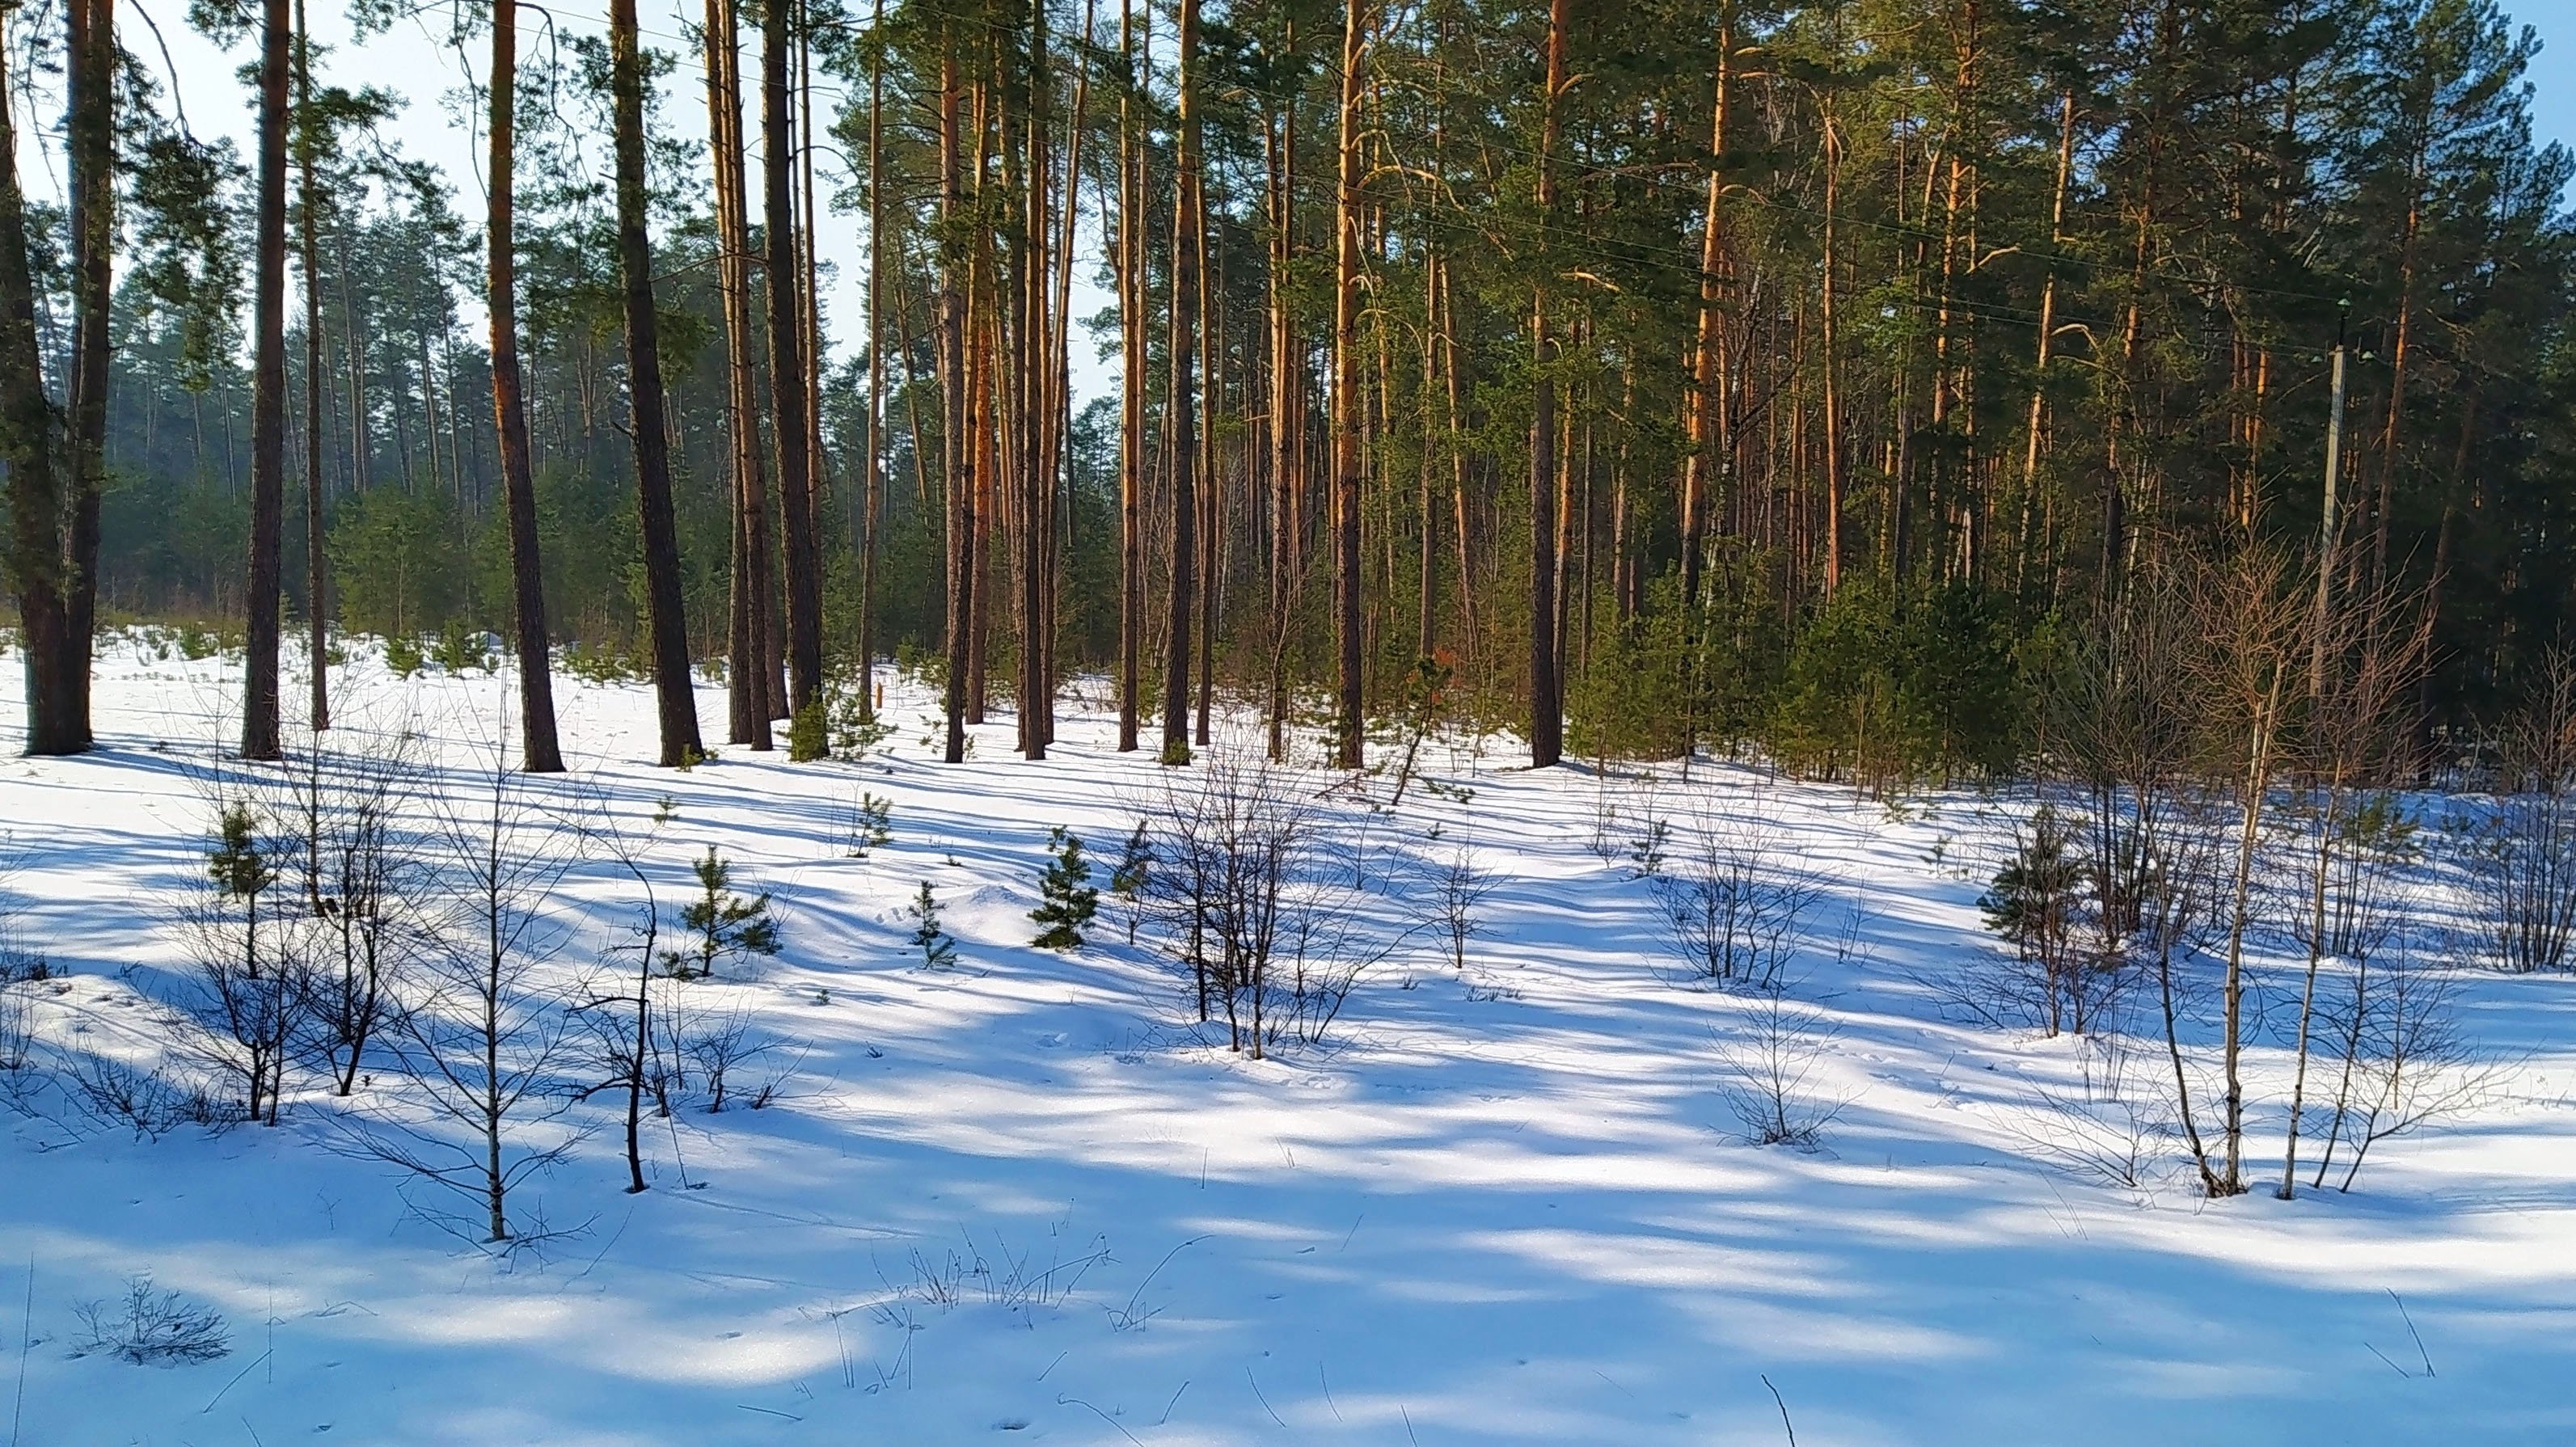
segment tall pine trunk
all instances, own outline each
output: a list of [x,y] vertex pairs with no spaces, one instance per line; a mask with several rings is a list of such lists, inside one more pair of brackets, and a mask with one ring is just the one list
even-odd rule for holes
[[1356,770],[1363,761],[1363,655],[1361,506],[1363,403],[1359,394],[1361,361],[1358,342],[1359,280],[1363,219],[1362,97],[1370,15],[1364,0],[1346,0],[1337,139],[1337,221],[1332,406],[1332,499],[1338,682],[1334,745],[1336,766]]
[[795,203],[793,110],[788,77],[790,30],[785,0],[774,0],[763,8],[763,116],[766,279],[773,427],[783,544],[788,708],[792,715],[818,700],[821,681],[820,583],[810,476],[806,327]]
[[[1549,767],[1560,761],[1562,746],[1562,697],[1557,644],[1556,566],[1557,446],[1556,345],[1550,333],[1547,289],[1543,281],[1533,292],[1531,336],[1534,369],[1529,498],[1530,514],[1530,744],[1533,767]],[[1565,81],[1569,0],[1551,0],[1536,190],[1537,209],[1544,218],[1556,204],[1552,159],[1558,128],[1558,103]]]
[[879,564],[883,482],[884,362],[883,294],[885,285],[883,241],[889,216],[884,205],[883,122],[884,0],[875,0],[871,26],[867,163],[870,230],[867,293],[868,406],[863,480],[858,680],[861,718],[875,719],[874,673],[875,649],[874,616]]
[[296,0],[296,159],[299,175],[300,259],[304,280],[305,346],[303,467],[306,497],[307,595],[310,665],[310,723],[316,731],[330,727],[325,540],[321,420],[324,351],[318,267],[318,192],[315,163],[319,118],[313,111],[309,28],[304,0]]
[[[16,96],[9,87],[15,70],[0,65],[0,462],[6,462],[11,564],[7,570],[19,612],[24,669],[28,753],[42,755],[77,754],[89,745],[80,700],[84,677],[74,672],[78,661],[70,643],[63,540],[61,474],[57,467],[58,417],[44,390],[23,194],[17,172]],[[6,38],[7,13],[0,13],[0,41]]]
[[531,772],[564,772],[564,753],[554,737],[554,634],[546,625],[546,574],[536,542],[536,469],[528,449],[528,396],[518,360],[518,239],[515,235],[515,108],[518,104],[518,7],[513,0],[492,4],[492,163],[489,167],[489,208],[484,219],[484,268],[492,322],[492,426],[500,451],[501,508],[510,516],[510,615],[518,635],[518,723],[520,766]]
[[617,227],[631,413],[630,426],[638,479],[638,503],[647,587],[647,610],[656,685],[661,766],[686,767],[703,754],[694,703],[669,467],[666,396],[661,373],[647,219],[648,201],[643,113],[644,76],[635,0],[611,0],[610,21]]
[[71,389],[71,484],[68,551],[69,648],[79,727],[84,744],[90,739],[89,680],[95,625],[108,410],[112,255],[116,244],[114,77],[120,53],[115,38],[113,0],[71,0],[67,12],[80,27],[72,48],[68,124],[74,277],[74,339]]
[[487,270],[492,379],[497,441],[508,528],[514,618],[520,682],[523,767],[530,772],[563,771],[551,689],[550,647],[522,370],[518,348],[514,237],[515,0],[497,0],[493,17],[487,224]]
[[1119,689],[1118,751],[1138,748],[1144,617],[1143,469],[1147,366],[1146,278],[1147,192],[1139,116],[1143,74],[1151,63],[1131,0],[1121,0],[1121,49],[1130,66],[1120,104],[1117,280],[1121,323],[1121,430],[1119,460]]
[[976,552],[975,457],[968,431],[969,408],[965,326],[966,297],[960,284],[968,265],[957,230],[963,219],[960,101],[955,56],[956,37],[952,30],[943,35],[938,109],[942,220],[937,305],[938,345],[943,378],[943,439],[947,573],[945,712],[945,762],[960,763],[964,759]]
[[780,653],[770,627],[775,592],[757,382],[757,345],[753,336],[750,247],[739,63],[739,16],[735,0],[706,0],[707,75],[719,294],[725,345],[733,561],[728,620],[728,740],[760,751],[771,748],[770,722],[783,702],[770,661]]
[[1017,421],[1012,436],[1018,479],[1019,623],[1020,643],[1017,712],[1019,742],[1024,759],[1041,760],[1046,756],[1045,696],[1047,692],[1044,597],[1046,456],[1041,434],[1049,424],[1041,373],[1049,354],[1042,338],[1046,317],[1047,157],[1045,106],[1047,68],[1044,0],[1032,4],[1021,181],[1022,223],[1011,240],[1015,259],[1013,353]]
[[1170,480],[1171,520],[1162,756],[1165,763],[1184,763],[1190,755],[1190,662],[1197,562],[1198,426],[1196,376],[1202,231],[1192,205],[1197,188],[1191,183],[1199,163],[1197,83],[1198,0],[1179,0],[1177,18],[1178,101],[1172,273],[1169,412],[1172,432]]
[[284,392],[284,294],[288,95],[292,32],[288,0],[265,0],[258,128],[258,188],[255,235],[252,491],[246,601],[246,669],[241,756],[249,761],[280,758],[280,637]]

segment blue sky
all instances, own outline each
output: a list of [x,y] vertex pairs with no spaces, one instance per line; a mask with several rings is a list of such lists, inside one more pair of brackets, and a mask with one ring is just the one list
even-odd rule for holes
[[2507,0],[2507,12],[2537,30],[2545,46],[2533,65],[2535,131],[2540,138],[2554,138],[2576,149],[2576,0]]

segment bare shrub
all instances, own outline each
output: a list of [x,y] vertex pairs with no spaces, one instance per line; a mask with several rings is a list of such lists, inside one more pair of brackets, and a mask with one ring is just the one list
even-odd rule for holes
[[331,1076],[335,1094],[348,1097],[358,1084],[368,1048],[387,1030],[400,1001],[402,980],[427,946],[431,927],[427,897],[434,880],[409,823],[419,810],[424,788],[412,734],[352,735],[343,730],[334,736],[361,738],[360,747],[326,753],[317,739],[308,766],[293,788],[304,828],[306,887],[312,910],[303,1026],[307,1050]]
[[[745,1076],[780,1049],[778,1040],[756,1027],[749,1012],[738,1008],[702,1017],[680,1016],[676,1032],[680,1054],[695,1068],[695,1077],[709,1113],[721,1113],[739,1094]],[[755,1102],[764,1101],[774,1090],[774,1084],[765,1083],[752,1086]]]
[[2490,1102],[2502,1088],[2505,1066],[2482,1058],[2459,1024],[2457,977],[2421,959],[2402,934],[2389,950],[2354,960],[2338,981],[2334,999],[2319,1008],[2320,1032],[2341,1058],[2324,1062],[2335,1078],[2323,1147],[2310,1180],[2312,1188],[2322,1188],[2341,1151],[2348,1151],[2337,1190],[2350,1191],[2374,1144],[2474,1110]]
[[32,1003],[21,984],[0,982],[0,1073],[13,1074],[28,1071],[33,1066],[34,1028]]
[[1272,971],[1266,981],[1270,997],[1265,1013],[1272,1046],[1292,1041],[1309,1047],[1322,1044],[1360,980],[1403,947],[1412,930],[1390,934],[1375,926],[1361,910],[1362,892],[1331,882],[1315,882],[1293,890],[1287,912],[1290,953],[1285,971]]
[[1306,872],[1312,811],[1289,777],[1264,761],[1246,762],[1221,753],[1208,757],[1191,787],[1169,780],[1153,822],[1159,826],[1147,890],[1168,946],[1191,970],[1198,1016],[1204,1023],[1221,1007],[1226,1019],[1230,1049],[1263,1054],[1266,978],[1280,939],[1282,898],[1290,883]]
[[1769,990],[1805,945],[1807,915],[1823,892],[1817,882],[1796,869],[1773,841],[1779,832],[1762,822],[1733,820],[1711,811],[1701,813],[1648,880],[1669,946],[1693,976]]
[[558,1074],[574,1060],[566,999],[550,987],[545,967],[564,944],[564,931],[550,914],[554,894],[575,855],[571,842],[547,825],[547,806],[498,754],[482,769],[479,790],[447,805],[441,822],[451,909],[415,977],[398,1032],[397,1058],[425,1115],[393,1107],[368,1112],[356,1134],[358,1148],[406,1170],[417,1180],[471,1204],[473,1215],[463,1222],[424,1206],[424,1217],[471,1239],[499,1243],[515,1239],[507,1206],[511,1190],[563,1158],[578,1137],[556,1126],[572,1095]]
[[2523,973],[2567,968],[2576,938],[2576,791],[2538,788],[2499,796],[2492,814],[2471,833],[2468,858],[2472,897],[2487,924],[2495,960],[2505,970]]
[[1717,1091],[1740,1125],[1747,1140],[1760,1145],[1788,1145],[1807,1152],[1820,1148],[1823,1131],[1838,1117],[1846,1102],[1822,1091],[1821,1078],[1827,1049],[1839,1031],[1821,1011],[1793,1000],[1777,983],[1756,989],[1747,1010],[1745,1033],[1739,1038],[1721,1042],[1717,1053],[1723,1074]]
[[2472,898],[2486,924],[2495,962],[2516,973],[2567,968],[2576,949],[2576,655],[2561,649],[2548,659],[2528,697],[2491,742],[2496,759],[2494,809],[2466,831],[2465,859]]
[[1997,1131],[2034,1159],[2089,1183],[2134,1191],[2146,1190],[2157,1175],[2174,1125],[2167,1104],[2137,1078],[2127,1036],[2114,1028],[2087,1035],[2080,1059],[2082,1074],[2074,1089],[2033,1088],[2036,1110],[2000,1109],[1994,1112]]
[[230,1353],[227,1322],[216,1310],[190,1300],[177,1291],[157,1290],[148,1274],[129,1278],[122,1300],[81,1302],[74,1306],[85,1333],[75,1349],[81,1354],[106,1353],[135,1365],[185,1366],[216,1360]]
[[1200,1021],[1224,1016],[1230,1047],[1259,1058],[1276,1045],[1321,1043],[1361,976],[1390,956],[1412,931],[1390,934],[1369,920],[1366,905],[1377,897],[1362,886],[1356,837],[1327,832],[1324,818],[1291,775],[1263,761],[1210,755],[1192,783],[1166,779],[1165,792],[1147,817],[1152,831],[1142,898],[1167,952],[1190,970]]
[[102,1054],[75,1055],[65,1069],[74,1101],[97,1122],[130,1130],[138,1140],[155,1140],[191,1123],[217,1131],[247,1119],[240,1101],[229,1100],[162,1066],[138,1067]]
[[39,949],[27,944],[13,923],[0,918],[0,986],[40,982],[54,978],[55,972],[48,957]]
[[1426,894],[1426,924],[1447,944],[1452,966],[1463,974],[1467,965],[1467,947],[1485,928],[1480,912],[1497,885],[1493,873],[1476,866],[1472,845],[1464,842],[1445,860],[1431,866]]

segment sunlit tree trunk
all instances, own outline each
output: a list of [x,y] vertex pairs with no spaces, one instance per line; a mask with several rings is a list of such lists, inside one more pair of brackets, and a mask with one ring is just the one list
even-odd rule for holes
[[1335,730],[1335,764],[1343,768],[1361,768],[1364,735],[1361,524],[1363,400],[1360,396],[1359,279],[1363,219],[1362,92],[1370,14],[1365,0],[1347,0],[1339,103],[1336,271],[1332,406],[1332,497],[1339,683]]
[[705,41],[719,297],[725,342],[727,439],[733,525],[728,637],[728,741],[761,750],[771,748],[770,722],[781,703],[769,662],[779,651],[770,635],[771,600],[775,592],[757,384],[757,346],[753,334],[745,143],[743,135],[738,12],[735,0],[707,0]]
[[1172,428],[1170,487],[1172,496],[1162,755],[1167,764],[1189,759],[1191,641],[1196,598],[1198,469],[1197,356],[1202,231],[1193,206],[1197,189],[1191,182],[1199,165],[1197,70],[1199,0],[1179,0],[1176,23],[1176,56],[1178,93],[1170,345],[1171,381],[1166,405]]
[[[1534,376],[1530,471],[1530,747],[1533,767],[1549,767],[1560,761],[1562,745],[1562,689],[1557,646],[1556,566],[1557,444],[1556,345],[1550,331],[1548,290],[1543,280],[1533,294],[1531,325]],[[1556,199],[1552,160],[1558,132],[1558,105],[1565,83],[1569,0],[1551,0],[1536,189],[1537,208],[1543,217],[1552,214]]]
[[[70,640],[63,539],[61,473],[57,466],[58,419],[44,388],[27,233],[26,208],[17,168],[15,68],[0,65],[0,461],[7,465],[10,565],[6,570],[19,613],[24,674],[28,753],[43,755],[77,754],[89,745],[78,695],[85,681]],[[11,39],[6,28],[16,12],[0,12],[0,43]]]
[[765,277],[773,427],[784,568],[788,708],[791,714],[817,702],[821,683],[820,583],[810,478],[806,333],[794,185],[795,134],[789,76],[790,24],[787,4],[777,0],[763,7],[762,114],[764,154]]

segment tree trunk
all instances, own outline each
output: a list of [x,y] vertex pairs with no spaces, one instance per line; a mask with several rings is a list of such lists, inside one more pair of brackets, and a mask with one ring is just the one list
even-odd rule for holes
[[[1551,767],[1560,760],[1562,745],[1562,698],[1557,651],[1556,561],[1557,459],[1557,400],[1554,374],[1555,343],[1550,334],[1547,289],[1543,282],[1534,290],[1531,320],[1534,374],[1530,472],[1530,742],[1533,767]],[[1569,0],[1551,0],[1536,191],[1537,206],[1543,217],[1551,213],[1556,199],[1551,157],[1558,131],[1557,106],[1565,81]]]
[[1822,567],[1824,595],[1830,599],[1839,589],[1844,543],[1845,480],[1836,307],[1836,230],[1841,152],[1833,110],[1828,106],[1824,120],[1824,214],[1822,219],[1818,342],[1821,353],[1822,393],[1822,445],[1826,488]]
[[[0,461],[6,461],[11,561],[8,571],[19,613],[26,684],[27,752],[39,755],[77,754],[89,745],[78,696],[83,680],[69,639],[61,517],[60,473],[56,469],[56,415],[44,390],[23,196],[17,170],[16,96],[9,88],[15,69],[0,65]],[[0,12],[0,41],[5,41],[8,15]]]
[[795,149],[788,75],[789,28],[787,6],[780,0],[765,7],[763,25],[763,101],[766,273],[773,424],[785,569],[785,642],[790,713],[799,712],[819,698],[821,659],[819,560],[815,542],[811,492],[804,317],[792,170]]
[[647,607],[657,695],[661,766],[689,766],[703,754],[694,704],[669,468],[666,398],[661,373],[647,219],[648,202],[643,115],[644,77],[635,0],[611,0],[610,22],[617,220],[633,444],[638,476],[638,502],[647,586]]
[[878,579],[883,482],[882,431],[885,413],[882,397],[886,376],[883,353],[884,235],[889,216],[884,205],[883,140],[883,51],[884,0],[875,0],[872,16],[867,155],[870,232],[867,293],[868,405],[863,483],[859,638],[859,716],[872,722],[877,717],[874,690],[874,601]]
[[1019,741],[1024,759],[1043,760],[1046,747],[1044,696],[1047,691],[1044,618],[1045,514],[1045,450],[1040,436],[1048,424],[1041,373],[1048,352],[1040,336],[1046,314],[1046,259],[1048,171],[1045,108],[1047,59],[1044,3],[1031,5],[1023,169],[1023,219],[1011,242],[1017,263],[1013,299],[1016,314],[1013,341],[1018,417],[1012,440],[1017,455],[1020,645],[1017,711]]
[[1334,351],[1332,489],[1338,665],[1335,764],[1344,769],[1360,769],[1363,761],[1363,655],[1360,511],[1363,412],[1358,341],[1359,271],[1362,240],[1362,82],[1371,18],[1365,0],[1346,0],[1338,131],[1337,225]]
[[1734,41],[1731,12],[1722,15],[1718,32],[1710,158],[1705,190],[1692,385],[1686,416],[1688,451],[1681,508],[1682,556],[1682,601],[1686,620],[1697,609],[1705,557],[1706,513],[1713,488],[1711,473],[1727,455],[1724,337],[1721,312],[1725,242],[1723,219],[1725,149]]
[[974,443],[968,435],[969,414],[964,295],[959,284],[967,269],[957,233],[964,214],[958,80],[953,31],[943,35],[938,109],[942,231],[938,318],[941,365],[945,374],[943,432],[947,574],[947,650],[944,698],[946,723],[944,759],[951,764],[963,762],[977,525]]
[[317,732],[330,727],[322,432],[323,331],[318,263],[318,192],[315,173],[318,117],[312,112],[310,38],[304,0],[296,0],[297,161],[299,173],[300,231],[299,248],[304,280],[305,344],[303,468],[306,494],[307,598],[310,662],[310,724]]
[[739,64],[739,17],[735,0],[706,0],[707,72],[719,294],[724,330],[727,383],[726,410],[733,520],[733,559],[728,628],[728,742],[769,750],[774,704],[770,660],[777,652],[769,628],[774,587],[753,331],[750,248]]
[[520,679],[523,767],[530,772],[563,771],[551,690],[550,635],[546,615],[531,454],[518,343],[514,240],[515,0],[497,0],[493,17],[487,263],[492,378],[497,443],[508,524],[514,617]]
[[90,672],[95,626],[111,351],[112,258],[117,239],[114,180],[115,151],[114,76],[120,53],[115,36],[113,0],[71,0],[66,14],[87,19],[70,54],[68,125],[74,304],[74,342],[70,391],[71,487],[67,550],[69,671],[83,744],[91,738]]
[[1198,424],[1195,374],[1201,261],[1198,247],[1201,231],[1192,204],[1196,189],[1190,182],[1200,162],[1196,51],[1200,0],[1178,0],[1176,27],[1178,92],[1171,314],[1171,379],[1167,405],[1172,427],[1171,469],[1172,517],[1169,558],[1168,629],[1166,640],[1162,756],[1165,763],[1182,763],[1189,758],[1191,631],[1195,597]]
[[[1129,84],[1120,101],[1119,209],[1117,275],[1121,330],[1121,419],[1119,495],[1119,689],[1118,751],[1125,752],[1138,748],[1144,615],[1143,470],[1147,375],[1146,282],[1147,191],[1138,112],[1141,74],[1151,65],[1147,41],[1130,0],[1121,0],[1121,50],[1129,61]],[[1144,19],[1150,28],[1150,7]]]
[[[1296,110],[1290,103],[1264,129],[1269,170],[1267,192],[1272,252],[1268,277],[1269,371],[1270,568],[1271,644],[1266,755],[1274,762],[1286,761],[1289,696],[1286,663],[1295,603],[1300,592],[1302,487],[1298,483],[1298,396],[1302,370],[1297,360],[1288,275],[1294,262]],[[1295,53],[1294,20],[1286,25],[1284,49],[1292,64]]]
[[281,756],[279,629],[284,398],[284,279],[288,93],[292,31],[287,0],[265,0],[259,110],[254,326],[252,494],[246,600],[246,670],[241,757],[250,760],[275,760]]

